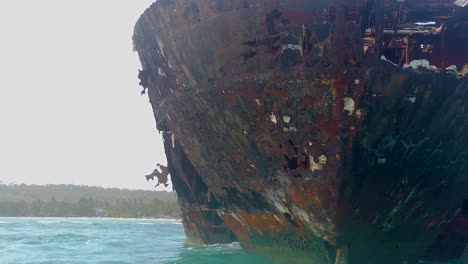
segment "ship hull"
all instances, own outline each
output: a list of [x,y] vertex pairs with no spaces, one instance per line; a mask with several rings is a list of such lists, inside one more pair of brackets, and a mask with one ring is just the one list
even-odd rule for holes
[[[422,261],[466,261],[468,237],[467,117],[468,79],[447,70],[401,68],[380,57],[387,50],[380,44],[385,38],[378,1],[371,7],[375,27],[374,46],[365,48],[362,17],[366,15],[366,1],[342,1],[268,0],[246,1],[237,0],[209,1],[159,0],[142,15],[135,29],[134,42],[144,69],[139,77],[148,91],[158,128],[163,134],[169,170],[182,209],[184,226],[189,240],[200,243],[227,243],[238,240],[249,251],[286,263],[381,263],[418,263]],[[455,64],[461,58],[453,57]]]

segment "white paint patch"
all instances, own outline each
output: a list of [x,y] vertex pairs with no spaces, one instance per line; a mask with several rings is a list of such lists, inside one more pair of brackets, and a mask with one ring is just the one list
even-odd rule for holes
[[280,219],[275,215],[273,215],[276,220],[280,223],[282,223]]
[[386,164],[386,158],[379,158],[378,160],[377,158],[377,163],[382,164]]
[[361,109],[357,109],[359,110],[356,110],[356,115],[359,119],[360,117],[361,119],[362,113]]
[[456,65],[452,65],[446,68],[447,71],[451,71],[455,73],[458,73],[458,70]]
[[415,103],[416,101],[416,97],[410,97],[408,98],[411,103]]
[[284,213],[288,212],[288,210],[281,201],[274,200],[274,205],[277,210],[282,213]]
[[270,120],[275,124],[277,124],[277,119],[275,115],[273,114],[275,113],[271,113],[270,116]]
[[161,77],[165,77],[166,75],[164,71],[163,72],[162,68],[158,67],[158,73]]
[[436,25],[436,22],[434,21],[429,21],[425,22],[416,22],[415,24],[419,26],[435,25]]
[[354,113],[355,107],[354,99],[350,97],[345,97],[344,99],[343,97],[344,105],[344,111],[348,111],[350,116],[351,115]]
[[464,7],[468,5],[468,0],[456,0],[456,1],[452,3],[461,7]]
[[291,209],[295,214],[299,220],[302,220],[302,222],[305,222],[315,235],[319,237],[324,237],[323,235],[323,231],[324,229],[328,229],[330,228],[325,228],[319,224],[316,223],[320,222],[316,219],[312,219],[314,218],[306,211],[293,205]]
[[257,105],[261,106],[262,104],[260,100],[261,99],[255,99],[255,101],[257,104]]
[[327,157],[323,154],[318,157],[318,162],[316,163],[313,156],[309,156],[310,164],[310,168],[309,166],[310,171],[318,171],[323,170],[324,165],[327,163]]
[[437,67],[430,65],[429,61],[422,59],[424,60],[414,60],[409,63],[404,65],[403,68],[412,68],[416,70],[416,69],[423,68],[431,70],[437,70]]
[[396,64],[389,60],[383,55],[381,56],[381,60],[386,61],[390,63],[395,66],[398,66]]
[[279,212],[284,213],[288,212],[288,210],[284,202],[285,200],[285,196],[283,192],[276,189],[266,189],[265,192],[265,194],[269,201],[272,201],[274,206]]
[[344,246],[336,249],[336,255],[335,264],[344,264],[348,263],[348,249],[347,245]]
[[289,123],[291,119],[291,117],[286,115],[284,117],[283,115],[283,120],[286,124],[290,124]]
[[308,143],[310,147],[311,145],[312,147],[313,143],[309,141]]
[[303,49],[302,45],[287,44],[283,44],[285,45],[282,45],[282,53],[284,53],[284,51],[289,49],[290,50],[298,50],[300,53],[302,57],[303,55]]
[[231,216],[232,216],[243,226],[245,226],[245,224],[243,220],[238,216],[236,214],[232,213]]
[[319,158],[319,162],[320,164],[325,165],[327,162],[327,157],[326,156],[322,154]]
[[171,133],[171,139],[172,147],[175,148],[175,140],[174,133]]
[[355,79],[354,83],[357,85],[359,85],[360,81],[359,79]]
[[160,36],[156,36],[156,41],[158,46],[159,46],[161,53],[161,54],[164,58],[165,55],[164,52],[164,45],[159,37]]

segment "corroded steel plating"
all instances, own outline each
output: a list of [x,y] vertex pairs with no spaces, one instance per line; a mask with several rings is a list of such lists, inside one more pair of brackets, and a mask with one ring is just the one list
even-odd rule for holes
[[467,114],[468,80],[464,76],[468,71],[468,9],[450,1],[390,0],[319,1],[297,0],[159,0],[142,15],[135,29],[134,40],[143,68],[139,75],[143,88],[147,89],[159,130],[163,132],[169,170],[183,213],[184,226],[190,240],[202,243],[240,242],[244,248],[286,263],[417,263],[422,260],[439,261],[462,259],[468,254],[465,249],[468,242],[468,178],[466,174],[468,150]]

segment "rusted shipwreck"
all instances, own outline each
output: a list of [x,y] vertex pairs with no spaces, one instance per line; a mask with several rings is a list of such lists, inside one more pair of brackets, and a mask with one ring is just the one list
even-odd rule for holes
[[204,243],[240,242],[245,249],[287,263],[316,263],[383,264],[457,261],[468,264],[468,120],[467,116],[468,88],[468,8],[465,0],[221,0],[157,0],[138,20],[134,34],[134,43],[143,67],[140,73],[141,85],[147,89],[157,123],[157,129],[162,131],[172,181],[183,212],[183,222],[189,240]]

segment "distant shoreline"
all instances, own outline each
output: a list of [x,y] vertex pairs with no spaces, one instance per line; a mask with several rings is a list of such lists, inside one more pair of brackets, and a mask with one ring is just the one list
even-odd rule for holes
[[25,218],[33,219],[31,218],[44,219],[56,219],[85,220],[89,219],[90,220],[96,219],[101,220],[136,220],[143,221],[141,220],[152,221],[170,221],[179,222],[183,220],[180,218],[126,218],[106,217],[51,217],[31,216],[22,216],[18,217],[10,216],[12,217],[4,216],[0,216],[0,219],[6,219],[21,218]]
[[181,211],[175,193],[152,191],[134,191],[81,186],[63,185],[36,186],[30,185],[14,185],[8,186],[0,184],[0,216],[19,217],[83,217],[136,218],[140,219],[149,218],[181,218]]

